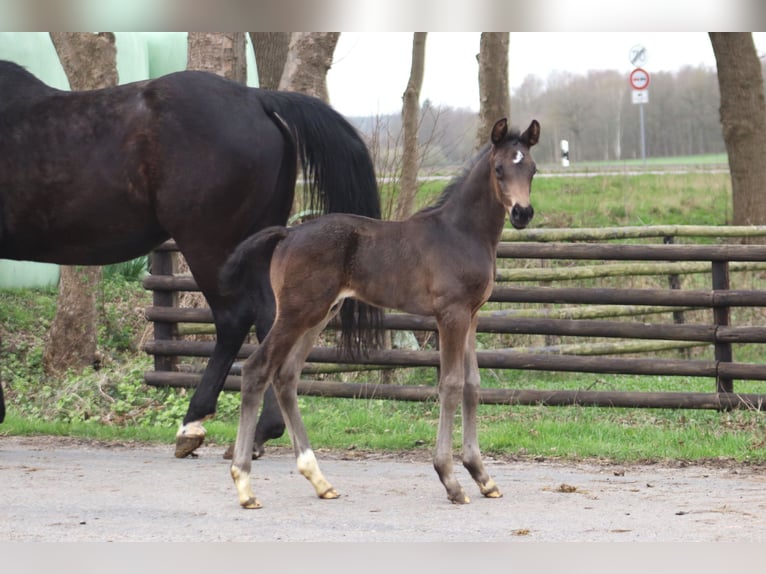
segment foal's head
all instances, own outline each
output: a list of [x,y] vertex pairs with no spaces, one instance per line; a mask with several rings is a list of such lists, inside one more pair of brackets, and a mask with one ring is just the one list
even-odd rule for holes
[[505,117],[495,123],[491,134],[490,165],[492,169],[490,176],[493,183],[492,187],[509,214],[511,224],[517,229],[525,228],[534,215],[534,210],[530,202],[531,183],[536,170],[536,165],[530,154],[530,148],[539,142],[540,124],[533,119],[528,128],[520,135],[516,132],[508,133],[508,121]]

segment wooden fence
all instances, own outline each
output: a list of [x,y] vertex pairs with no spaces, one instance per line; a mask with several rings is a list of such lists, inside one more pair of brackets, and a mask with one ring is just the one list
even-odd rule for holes
[[[482,389],[481,398],[484,403],[728,409],[740,407],[762,409],[766,394],[738,392],[747,381],[766,381],[766,364],[734,361],[734,346],[766,343],[766,290],[759,288],[766,273],[766,245],[741,244],[741,238],[766,236],[766,227],[651,226],[634,228],[510,231],[498,248],[498,280],[489,302],[480,312],[479,333],[496,334],[486,340],[498,343],[498,348],[478,350],[480,368],[711,378],[710,392],[650,392],[514,389]],[[145,314],[155,324],[155,338],[143,348],[155,357],[155,370],[146,374],[146,382],[152,385],[194,387],[201,375],[183,368],[178,357],[209,357],[214,342],[183,339],[188,334],[212,333],[212,316],[208,308],[177,308],[175,293],[197,289],[193,277],[172,274],[173,242],[168,242],[153,253],[152,274],[145,279],[145,287],[154,291],[154,301]],[[314,347],[303,377],[311,376],[328,364],[334,371],[438,366],[438,351],[434,348],[376,350],[352,361],[332,346]],[[409,400],[436,398],[436,387],[371,383],[306,380],[300,382],[299,393],[311,395]],[[426,333],[436,330],[434,319],[399,313],[387,313],[383,326],[392,331]],[[544,336],[546,344],[512,348],[503,344],[509,337]],[[732,325],[732,309],[751,308],[751,324]],[[236,364],[224,388],[238,391],[239,378]],[[747,288],[733,288],[731,276],[746,277]],[[239,355],[242,359],[254,350],[253,344],[244,344]],[[678,243],[690,237],[704,238],[705,243]],[[695,346],[695,358],[677,356]],[[686,322],[685,314],[709,319]],[[561,337],[579,342],[557,344]],[[687,349],[668,356],[668,349]],[[697,283],[691,288],[680,288],[683,283]],[[629,284],[643,277],[637,288]]]

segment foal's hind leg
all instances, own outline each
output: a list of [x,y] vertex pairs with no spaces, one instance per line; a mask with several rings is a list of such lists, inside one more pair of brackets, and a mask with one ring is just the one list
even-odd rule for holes
[[[254,458],[260,458],[265,452],[265,444],[267,440],[278,438],[284,434],[285,425],[280,408],[274,393],[273,386],[269,385],[265,391],[262,409],[255,431],[255,438],[253,454]],[[274,322],[276,305],[270,284],[266,275],[264,282],[257,292],[253,294],[255,298],[253,303],[257,311],[255,321],[256,333],[259,341],[264,341]]]
[[264,392],[268,384],[273,371],[266,362],[264,346],[260,346],[245,362],[242,369],[240,417],[236,440],[233,451],[230,471],[238,492],[239,502],[245,508],[260,508],[261,504],[255,497],[251,485],[250,476],[255,430],[258,418],[258,412]]
[[321,474],[312,451],[297,407],[297,379],[303,364],[316,336],[324,326],[325,322],[302,335],[278,321],[257,351],[250,356],[243,366],[240,420],[232,459],[231,474],[236,486],[240,503],[244,508],[260,508],[261,504],[256,499],[251,488],[250,473],[255,429],[257,422],[257,413],[264,391],[270,382],[273,386],[296,452],[300,472],[309,479],[321,498],[336,498],[338,494]]
[[299,410],[297,396],[297,383],[306,358],[312,347],[318,335],[325,327],[327,319],[302,335],[293,347],[277,372],[273,384],[296,455],[298,471],[311,483],[319,497],[323,499],[330,499],[339,498],[339,494],[326,479],[320,470]]
[[463,407],[462,411],[463,425],[463,464],[478,485],[482,494],[490,498],[497,498],[503,496],[496,484],[486,471],[482,460],[478,442],[477,419],[477,411],[479,396],[480,376],[476,354],[476,328],[477,318],[474,314],[470,331],[466,342],[465,355],[465,386],[463,392]]

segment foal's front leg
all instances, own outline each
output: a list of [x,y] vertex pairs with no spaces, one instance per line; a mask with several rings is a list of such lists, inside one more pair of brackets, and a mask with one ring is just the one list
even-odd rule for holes
[[480,374],[476,354],[476,332],[477,316],[474,315],[465,348],[465,385],[463,393],[463,407],[462,411],[463,423],[463,464],[478,485],[482,494],[486,497],[493,498],[500,498],[502,494],[494,481],[487,472],[482,461],[478,440],[477,419],[477,412],[479,396]]
[[449,500],[456,504],[465,504],[470,502],[454,473],[453,463],[452,440],[455,414],[463,393],[464,379],[464,352],[470,320],[469,314],[458,313],[456,318],[454,314],[437,318],[439,333],[440,355],[440,376],[439,385],[440,415],[434,461],[434,467],[447,492]]

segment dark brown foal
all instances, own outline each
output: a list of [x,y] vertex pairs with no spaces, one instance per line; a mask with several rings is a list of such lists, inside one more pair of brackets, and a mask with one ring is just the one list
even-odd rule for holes
[[296,453],[298,470],[311,482],[320,498],[335,498],[340,496],[320,472],[297,405],[297,380],[316,338],[348,296],[375,306],[436,318],[439,334],[440,364],[440,418],[433,464],[452,502],[461,504],[470,502],[454,473],[452,454],[453,419],[462,400],[463,434],[463,463],[485,497],[498,497],[502,495],[483,465],[478,442],[476,419],[480,378],[475,351],[477,312],[489,296],[494,283],[496,250],[507,213],[514,228],[523,229],[534,215],[530,200],[531,181],[537,168],[528,151],[539,141],[540,126],[534,119],[525,132],[509,131],[506,118],[492,128],[490,145],[478,156],[471,169],[448,187],[439,202],[404,221],[381,221],[353,215],[339,214],[327,215],[292,228],[271,227],[242,242],[223,269],[222,282],[230,288],[248,283],[247,274],[268,267],[277,308],[275,322],[267,337],[243,365],[241,415],[231,469],[242,507],[260,508],[251,488],[250,477],[253,438],[260,402],[267,385],[273,384]]

